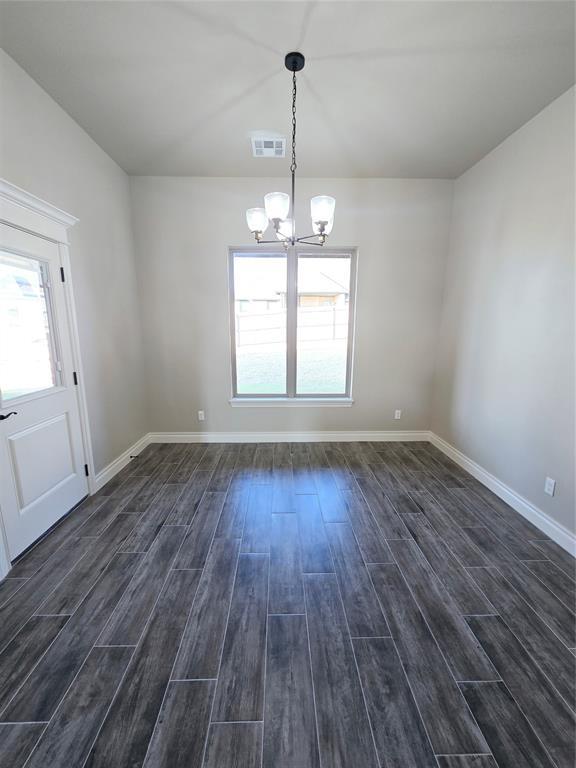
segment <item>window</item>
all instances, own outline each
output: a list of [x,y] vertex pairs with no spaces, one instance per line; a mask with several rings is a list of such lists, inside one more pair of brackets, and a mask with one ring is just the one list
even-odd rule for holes
[[53,328],[47,264],[35,259],[2,251],[0,255],[0,402],[4,403],[58,386],[60,381]]
[[323,250],[319,253],[298,247],[262,252],[232,250],[230,254],[231,321],[233,398],[341,399],[350,398],[354,308],[356,254],[352,251]]

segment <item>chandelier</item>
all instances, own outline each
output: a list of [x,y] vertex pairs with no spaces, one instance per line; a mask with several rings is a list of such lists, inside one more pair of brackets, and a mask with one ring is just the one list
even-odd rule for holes
[[[312,234],[296,238],[294,207],[295,199],[296,149],[296,104],[297,88],[296,73],[304,68],[305,59],[302,53],[292,52],[285,56],[285,66],[292,74],[292,160],[290,168],[291,174],[291,195],[280,192],[271,192],[264,196],[264,208],[251,208],[246,211],[246,219],[249,228],[258,243],[273,243],[279,240],[287,247],[299,243],[323,246],[333,226],[335,198],[325,195],[314,196],[311,201]],[[274,228],[277,240],[264,240],[263,236],[271,223]]]

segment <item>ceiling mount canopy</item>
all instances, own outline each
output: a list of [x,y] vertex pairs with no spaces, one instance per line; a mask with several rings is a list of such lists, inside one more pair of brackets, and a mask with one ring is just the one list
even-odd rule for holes
[[[335,199],[325,194],[311,198],[312,233],[297,238],[294,211],[295,196],[296,152],[296,106],[297,86],[296,73],[304,69],[305,57],[301,52],[290,52],[285,57],[285,68],[292,73],[292,159],[290,168],[291,174],[291,195],[281,192],[271,192],[264,196],[264,208],[251,208],[246,211],[246,219],[249,228],[258,243],[271,243],[280,241],[286,246],[301,243],[323,246],[333,226]],[[263,236],[271,223],[276,233],[276,240],[264,240]]]

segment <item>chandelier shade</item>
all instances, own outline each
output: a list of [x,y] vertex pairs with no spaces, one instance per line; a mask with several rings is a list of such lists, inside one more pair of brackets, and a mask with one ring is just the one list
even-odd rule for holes
[[263,233],[268,227],[269,223],[267,214],[265,208],[251,208],[246,210],[246,218],[248,226],[251,232],[258,232]]
[[322,222],[326,223],[333,221],[335,206],[335,198],[324,195],[316,196],[311,199],[311,216],[313,224],[318,224]]
[[[334,224],[335,198],[327,195],[319,195],[312,198],[310,207],[312,234],[296,238],[295,209],[296,147],[296,104],[297,88],[296,73],[304,69],[305,57],[300,52],[291,52],[285,56],[285,66],[292,74],[292,155],[290,168],[291,174],[291,194],[280,192],[272,192],[264,195],[264,208],[251,208],[246,211],[246,218],[249,229],[259,244],[277,242],[273,240],[263,240],[263,234],[271,223],[274,228],[277,240],[281,241],[285,246],[303,243],[323,246]],[[291,211],[293,218],[288,218]]]
[[265,195],[264,198],[265,211],[269,220],[274,221],[275,219],[282,220],[287,219],[290,208],[290,197],[288,194],[280,192],[273,192]]

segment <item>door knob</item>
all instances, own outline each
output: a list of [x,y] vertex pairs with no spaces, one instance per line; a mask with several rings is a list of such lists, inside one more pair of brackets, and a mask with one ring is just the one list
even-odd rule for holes
[[17,412],[9,412],[9,413],[5,415],[1,415],[0,413],[0,421],[7,419],[11,416],[13,415],[17,415]]

